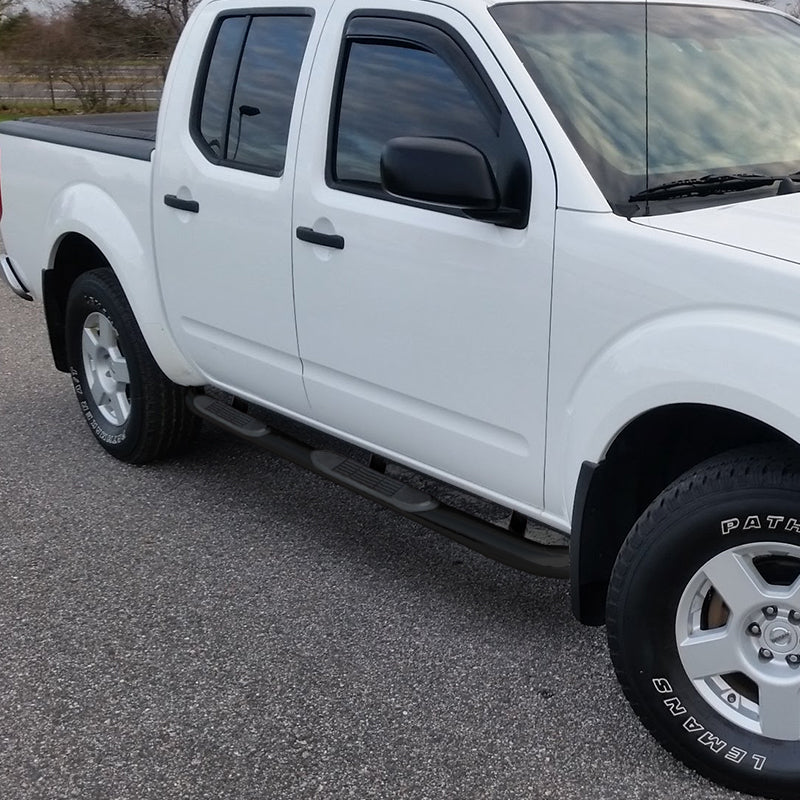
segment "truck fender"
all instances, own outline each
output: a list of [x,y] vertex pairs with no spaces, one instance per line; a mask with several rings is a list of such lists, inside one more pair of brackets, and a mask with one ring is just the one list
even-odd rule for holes
[[800,418],[797,414],[797,384],[783,370],[775,370],[774,364],[792,365],[800,362],[800,325],[791,320],[759,311],[714,309],[701,309],[665,315],[626,332],[602,351],[585,370],[571,392],[560,422],[561,430],[554,430],[550,440],[563,443],[561,460],[554,448],[550,464],[560,479],[561,494],[553,500],[566,518],[570,517],[583,462],[600,463],[619,433],[633,420],[652,409],[675,404],[695,404],[713,406],[740,413],[773,428],[794,441],[800,441]]
[[[666,484],[701,460],[734,448],[759,442],[800,439],[792,382],[774,364],[792,364],[800,353],[800,327],[792,321],[761,312],[709,310],[667,315],[626,333],[598,356],[576,385],[562,420],[565,457],[558,466],[565,490],[558,500],[572,519],[571,547],[573,608],[580,619],[591,624],[602,624],[606,585],[618,548],[629,531],[618,529],[623,520],[632,525],[650,494],[654,497]],[[606,456],[625,431],[625,445],[611,461]],[[668,447],[671,442],[684,442],[680,452]],[[663,424],[675,426],[674,435],[660,429]]]
[[[54,233],[54,244],[50,252],[48,270],[54,269],[59,247],[68,234],[79,234],[89,240],[105,257],[121,284],[152,355],[163,372],[174,382],[183,385],[199,385],[205,382],[202,376],[180,351],[168,326],[153,260],[152,242],[149,238],[145,241],[138,235],[127,214],[110,195],[94,185],[81,183],[68,186],[54,199],[48,212],[47,229]],[[139,228],[151,233],[149,209],[143,209],[138,215]]]

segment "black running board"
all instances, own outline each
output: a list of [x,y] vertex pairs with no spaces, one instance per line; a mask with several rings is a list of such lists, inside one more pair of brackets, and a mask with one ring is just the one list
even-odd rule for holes
[[495,560],[533,574],[555,578],[569,578],[569,547],[543,545],[526,539],[513,531],[486,521],[442,503],[430,495],[354,460],[329,451],[315,450],[300,442],[273,431],[259,420],[207,395],[190,393],[187,399],[190,408],[202,418],[266,450],[346,487]]

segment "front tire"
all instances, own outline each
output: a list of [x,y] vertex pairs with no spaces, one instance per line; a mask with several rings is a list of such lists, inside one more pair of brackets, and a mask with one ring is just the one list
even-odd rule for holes
[[81,274],[71,287],[66,306],[66,343],[73,385],[83,416],[100,445],[113,456],[128,463],[141,464],[178,453],[188,445],[199,425],[199,419],[188,410],[185,401],[185,389],[173,383],[163,374],[151,355],[119,282],[111,270],[104,267]]
[[716,458],[675,482],[653,502],[629,535],[617,559],[609,589],[607,619],[610,651],[620,682],[636,713],[657,739],[686,764],[715,781],[738,790],[775,798],[797,798],[800,785],[800,459],[790,452],[767,454],[762,450]]

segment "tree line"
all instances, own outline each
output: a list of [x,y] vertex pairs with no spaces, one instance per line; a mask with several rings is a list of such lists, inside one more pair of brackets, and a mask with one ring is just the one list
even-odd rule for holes
[[[58,109],[57,88],[69,87],[83,111],[106,111],[111,107],[134,107],[146,86],[160,88],[175,44],[197,0],[69,0],[66,5],[53,6],[48,13],[33,13],[20,5],[21,0],[0,0],[0,72],[6,80],[25,77],[47,87],[52,110]],[[788,11],[800,17],[800,0],[790,0]],[[774,0],[750,0],[757,3],[772,5]]]
[[56,86],[69,86],[83,111],[106,111],[111,104],[122,107],[133,104],[138,92],[147,84],[161,81],[178,37],[193,8],[194,0],[72,0],[45,13],[34,13],[17,5],[17,0],[0,0],[0,59],[6,79],[24,76],[48,87],[52,108],[57,108]]

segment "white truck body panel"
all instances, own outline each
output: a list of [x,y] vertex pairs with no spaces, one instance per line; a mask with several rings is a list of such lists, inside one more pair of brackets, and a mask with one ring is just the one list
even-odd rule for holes
[[[305,419],[311,416],[304,390],[294,315],[291,211],[300,113],[293,114],[284,173],[278,178],[212,164],[196,147],[186,123],[191,113],[201,48],[193,47],[187,52],[180,45],[175,57],[188,65],[185,69],[171,71],[165,88],[156,149],[152,196],[157,265],[172,329],[180,346],[206,381],[259,403]],[[183,41],[205,40],[219,15],[240,8],[242,4],[227,0],[207,4],[194,15]],[[309,3],[317,12],[295,96],[302,99],[328,3]],[[164,207],[163,196],[170,193],[200,202],[201,216]]]
[[[767,369],[762,348],[785,350],[787,363],[800,337],[800,320],[791,302],[797,234],[788,230],[797,202],[792,196],[632,221],[615,216],[546,102],[482,2],[456,4],[382,0],[369,6],[427,15],[452,26],[478,56],[524,137],[531,165],[533,192],[529,227],[520,231],[336,191],[323,181],[330,99],[343,27],[354,1],[310,3],[315,17],[297,85],[284,174],[277,178],[212,165],[197,151],[187,126],[204,39],[219,14],[242,7],[232,0],[208,0],[195,12],[177,49],[164,92],[153,163],[1,135],[3,186],[11,197],[2,220],[5,244],[34,296],[40,297],[40,267],[51,266],[60,239],[72,231],[91,239],[114,266],[156,361],[172,380],[186,385],[210,383],[568,531],[581,464],[601,460],[620,429],[649,409],[677,402],[717,405],[753,416],[800,441],[793,376]],[[338,253],[293,238],[298,224],[345,236],[348,248]],[[163,194],[198,200],[206,214],[198,217],[163,206]],[[699,338],[720,357],[711,363],[693,345]],[[257,226],[245,221],[253,207],[264,208]],[[372,269],[377,261],[389,268],[380,276]],[[750,7],[730,0],[714,6]],[[258,7],[284,8],[277,0]]]
[[[555,184],[548,155],[515,92],[472,25],[460,13],[440,7],[436,16],[459,32],[478,55],[510,109],[528,146],[535,181],[530,224],[524,232],[332,189],[323,181],[327,144],[317,133],[327,127],[327,98],[332,94],[341,30],[358,3],[350,0],[335,5],[326,25],[334,31],[317,50],[313,80],[307,97],[299,151],[294,223],[344,235],[346,246],[341,252],[295,240],[293,259],[297,321],[306,389],[317,419],[421,463],[461,485],[481,486],[526,508],[542,508],[544,438]],[[420,14],[429,9],[425,2],[400,2],[400,10]],[[393,5],[378,2],[375,9]]]
[[25,283],[35,298],[41,299],[41,269],[52,268],[56,252],[63,238],[70,233],[78,233],[92,241],[115,267],[149,347],[164,372],[177,382],[190,383],[199,381],[200,377],[175,344],[166,319],[158,277],[153,264],[150,204],[151,166],[149,162],[43,142],[33,142],[17,137],[4,136],[2,146],[3,185],[11,188],[16,201],[5,206],[3,212],[3,233],[6,244],[23,274]]
[[[740,225],[712,232],[698,217],[723,218],[730,207],[654,218],[641,225],[610,215],[592,215],[562,211],[558,213],[552,335],[550,358],[561,366],[551,372],[549,403],[547,509],[559,516],[569,517],[581,463],[601,461],[612,441],[629,422],[651,409],[678,403],[696,403],[734,410],[767,423],[796,441],[800,439],[800,423],[796,412],[797,382],[793,370],[775,370],[774,364],[792,364],[800,341],[800,328],[793,286],[800,287],[799,265],[723,244],[723,233],[733,241],[747,236]],[[741,213],[763,218],[771,207],[800,210],[800,195],[740,203]],[[658,230],[662,225],[670,227],[696,214],[692,235]],[[609,254],[599,272],[598,255]]]

